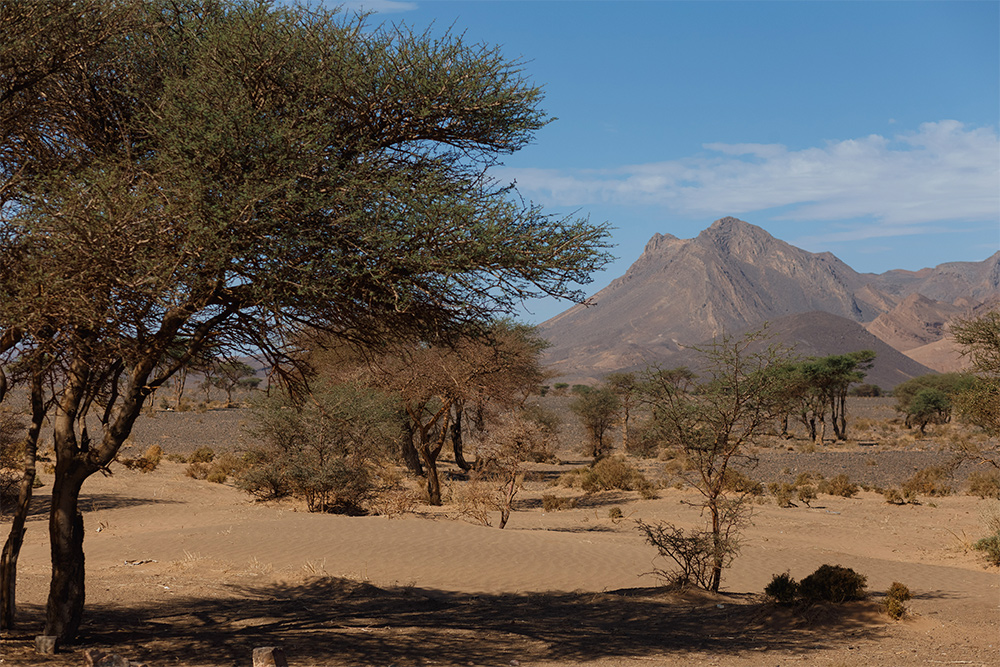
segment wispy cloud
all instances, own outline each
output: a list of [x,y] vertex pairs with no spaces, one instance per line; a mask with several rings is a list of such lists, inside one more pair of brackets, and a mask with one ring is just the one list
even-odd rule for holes
[[417,9],[417,3],[398,0],[348,0],[339,4],[345,9],[356,12],[387,13],[395,13],[412,11]]
[[[704,144],[707,154],[672,161],[628,166],[610,170],[562,170],[508,169],[496,175],[505,180],[516,180],[521,193],[551,205],[579,206],[597,203],[655,205],[685,215],[723,216],[778,209],[771,219],[817,221],[875,220],[881,225],[866,232],[872,237],[912,233],[918,227],[946,221],[1000,221],[1000,142],[995,128],[970,128],[955,120],[921,124],[918,130],[887,138],[876,134],[794,151],[780,144]],[[844,230],[845,237],[859,232]]]

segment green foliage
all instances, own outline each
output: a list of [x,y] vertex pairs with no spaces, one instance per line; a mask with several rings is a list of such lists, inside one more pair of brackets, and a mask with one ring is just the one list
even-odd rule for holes
[[765,594],[779,604],[788,605],[794,603],[799,595],[799,585],[787,570],[785,573],[777,574],[773,575],[771,582],[764,589]]
[[320,386],[299,405],[284,394],[276,391],[271,397],[260,397],[251,404],[252,423],[247,432],[258,441],[246,451],[247,467],[237,476],[237,486],[261,499],[291,495],[305,499],[310,512],[360,513],[377,490],[379,461],[387,455],[400,433],[395,399],[375,391],[350,384]]
[[878,385],[867,383],[866,383],[853,386],[848,393],[849,396],[860,397],[880,397],[884,395],[883,390]]
[[945,423],[950,420],[953,406],[953,399],[960,394],[969,390],[975,380],[973,376],[965,373],[947,373],[943,374],[929,374],[917,377],[900,384],[893,391],[893,395],[896,399],[896,410],[905,416],[905,422],[908,427],[918,427],[923,434],[927,425],[933,423]]
[[569,407],[577,416],[589,434],[589,440],[585,449],[585,453],[597,460],[607,456],[613,446],[607,436],[607,432],[613,427],[620,405],[619,397],[612,391],[606,387],[602,387],[577,394],[576,398],[572,401]]
[[987,564],[995,566],[1000,566],[1000,532],[980,539],[973,543],[972,547],[976,550],[982,552],[985,557]]
[[851,569],[840,566],[824,564],[812,574],[804,578],[800,584],[800,592],[803,598],[810,600],[821,600],[838,603],[847,601],[864,599],[866,595],[865,587],[867,582],[867,578]]
[[698,378],[686,368],[668,370],[651,368],[644,374],[642,388],[643,396],[650,409],[649,429],[670,453],[686,462],[686,478],[703,496],[703,505],[714,543],[711,590],[718,591],[723,567],[734,552],[720,545],[736,543],[736,537],[750,510],[746,500],[752,489],[729,484],[731,466],[737,462],[750,463],[750,451],[760,436],[786,408],[788,397],[786,378],[780,371],[787,365],[788,350],[780,346],[767,344],[767,330],[760,330],[738,338],[723,336],[699,351],[703,359],[703,376]]

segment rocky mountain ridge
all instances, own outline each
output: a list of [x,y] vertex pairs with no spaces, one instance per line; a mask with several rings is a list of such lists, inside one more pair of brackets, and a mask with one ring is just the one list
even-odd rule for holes
[[541,333],[553,343],[546,360],[560,376],[595,379],[611,371],[665,361],[685,347],[707,341],[725,332],[736,333],[787,317],[809,313],[827,313],[864,326],[895,350],[908,351],[937,343],[946,337],[946,322],[983,302],[1000,297],[1000,251],[983,262],[955,262],[917,271],[892,270],[881,274],[859,273],[830,253],[811,253],[775,238],[759,227],[731,217],[718,220],[692,240],[665,234],[654,235],[641,255],[624,274],[592,297],[589,306],[577,305],[540,325]]

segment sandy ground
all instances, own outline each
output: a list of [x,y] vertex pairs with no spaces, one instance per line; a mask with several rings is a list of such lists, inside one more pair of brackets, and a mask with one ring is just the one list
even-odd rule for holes
[[[692,490],[664,490],[656,500],[640,500],[632,493],[599,493],[574,510],[543,512],[538,499],[554,490],[533,482],[504,531],[458,519],[453,507],[395,518],[312,515],[291,504],[256,504],[235,488],[186,478],[183,464],[165,462],[149,475],[119,468],[112,477],[95,476],[84,485],[88,597],[83,642],[47,659],[32,653],[47,591],[46,487],[40,488],[21,557],[18,590],[21,627],[3,641],[1,665],[81,665],[83,648],[105,648],[150,665],[249,665],[253,647],[282,645],[292,667],[312,665],[724,665],[758,667],[799,664],[841,667],[868,665],[1000,665],[1000,573],[984,567],[967,545],[983,534],[980,515],[987,501],[958,494],[915,506],[891,506],[873,492],[849,499],[822,495],[812,508],[781,509],[772,503],[758,505],[741,554],[723,580],[724,595],[666,593],[649,573],[661,564],[636,529],[635,520],[700,524]],[[865,602],[792,611],[771,606],[759,595],[774,573],[787,571],[799,580],[823,563],[846,565],[867,576],[872,598]],[[906,584],[915,595],[908,620],[896,623],[879,611],[880,594],[895,580]],[[611,506],[622,508],[623,519],[608,518]]]

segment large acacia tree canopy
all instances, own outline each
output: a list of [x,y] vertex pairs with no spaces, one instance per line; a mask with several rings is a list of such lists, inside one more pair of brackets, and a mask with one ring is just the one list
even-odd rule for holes
[[[0,120],[0,244],[0,325],[40,338],[72,328],[112,344],[126,356],[180,317],[179,335],[192,335],[199,325],[221,315],[209,334],[236,343],[262,345],[283,324],[308,323],[371,342],[390,332],[446,329],[508,311],[524,298],[545,294],[579,298],[573,288],[606,262],[606,227],[575,219],[554,219],[488,178],[487,167],[526,144],[548,119],[538,107],[542,92],[495,48],[467,44],[457,35],[415,34],[404,29],[371,29],[362,19],[256,1],[154,3],[70,2],[59,4],[4,2],[0,17]],[[42,37],[61,48],[56,54],[29,47]]]

